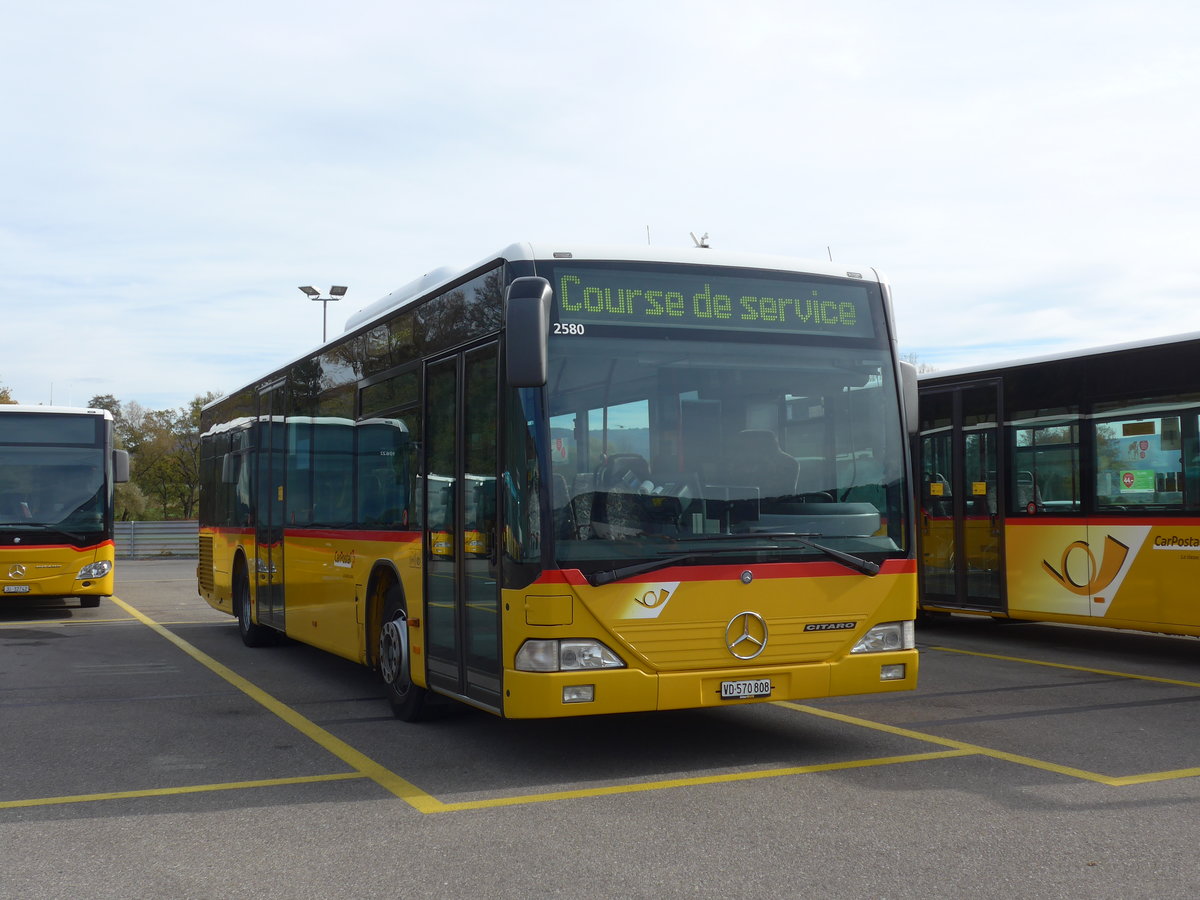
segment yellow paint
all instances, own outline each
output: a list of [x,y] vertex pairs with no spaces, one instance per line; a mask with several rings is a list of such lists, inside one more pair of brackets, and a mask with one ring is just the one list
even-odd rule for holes
[[440,810],[442,803],[429,795],[316,724],[224,665],[116,597],[112,601],[182,650],[191,657],[348,765],[353,771],[374,781],[386,790],[423,812]]

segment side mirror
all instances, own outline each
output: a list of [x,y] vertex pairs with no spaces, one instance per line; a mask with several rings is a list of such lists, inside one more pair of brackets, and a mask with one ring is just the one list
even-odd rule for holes
[[900,361],[901,394],[908,434],[913,435],[917,434],[919,429],[919,406],[918,373],[916,367],[908,362]]
[[130,479],[130,464],[128,452],[122,449],[114,449],[112,452],[112,463],[114,483],[127,483]]
[[509,385],[515,387],[539,387],[545,385],[547,379],[548,359],[547,348],[550,312],[553,293],[549,280],[541,277],[526,276],[514,279],[507,290],[506,313],[506,377]]

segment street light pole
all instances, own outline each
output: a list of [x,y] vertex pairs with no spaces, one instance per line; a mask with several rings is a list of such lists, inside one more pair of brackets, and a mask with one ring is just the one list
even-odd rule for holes
[[340,300],[347,292],[348,287],[335,285],[330,288],[327,296],[312,286],[300,286],[299,288],[310,300],[322,302],[323,306],[323,319],[322,344],[327,341],[327,303]]

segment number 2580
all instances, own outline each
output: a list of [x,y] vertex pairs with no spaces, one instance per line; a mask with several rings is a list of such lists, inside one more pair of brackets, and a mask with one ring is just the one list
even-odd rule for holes
[[585,325],[577,323],[554,323],[553,330],[553,334],[570,335],[585,335]]

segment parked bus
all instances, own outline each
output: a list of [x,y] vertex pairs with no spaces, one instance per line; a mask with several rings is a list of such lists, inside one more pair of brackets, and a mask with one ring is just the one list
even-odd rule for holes
[[0,600],[78,598],[83,607],[95,607],[113,593],[115,552],[113,538],[113,484],[129,480],[128,453],[113,449],[113,419],[107,410],[15,405],[0,405]]
[[1193,334],[925,376],[920,381],[920,526],[922,534],[921,603],[922,611],[966,613],[1200,636],[1200,610],[1192,592],[1200,576],[1200,386],[1200,335]]
[[459,273],[439,269],[352,316],[344,334],[202,410],[199,588],[210,605],[237,617],[244,642],[257,646],[282,634],[378,669],[397,717],[418,719],[429,696],[448,697],[511,718],[685,708],[911,689],[916,683],[916,569],[905,421],[915,416],[916,380],[899,376],[887,286],[873,270],[699,251],[622,250],[519,244]]

